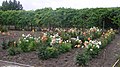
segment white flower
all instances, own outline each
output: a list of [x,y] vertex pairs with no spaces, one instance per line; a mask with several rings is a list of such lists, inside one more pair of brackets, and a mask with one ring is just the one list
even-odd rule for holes
[[50,35],[51,38],[54,36]]
[[67,41],[63,42],[66,43],[66,42]]
[[100,48],[100,46],[98,45],[95,46],[98,48]]
[[31,36],[31,34],[28,34],[28,36]]
[[98,43],[100,46],[102,44],[100,40]]
[[92,40],[88,41],[91,43],[92,43]]
[[77,40],[79,40],[79,36],[77,36]]
[[95,47],[95,45],[91,45],[94,47]]
[[68,42],[69,42],[69,40],[65,41]]
[[38,41],[39,39],[40,38],[35,39]]
[[55,38],[55,36],[52,36],[52,38]]
[[87,41],[85,41],[85,43],[90,43]]
[[92,28],[89,29],[92,30]]
[[50,42],[51,47],[52,46],[52,42]]
[[97,29],[97,33],[98,32],[101,30]]
[[90,49],[90,51],[93,51],[93,49]]
[[26,40],[26,38],[23,39]]
[[44,33],[45,36],[47,36],[47,33]]
[[61,40],[61,38],[56,38],[57,41]]
[[71,40],[76,40],[76,38],[71,38]]
[[41,38],[39,37],[38,37],[39,39]]
[[71,43],[71,40],[69,40],[69,43]]
[[96,29],[96,27],[92,27],[95,29]]
[[96,44],[96,41],[93,41],[90,43],[95,44]]
[[57,37],[59,36],[58,33],[54,36]]
[[84,48],[84,46],[80,47],[83,48]]
[[26,42],[29,42],[29,40],[26,40]]
[[22,37],[25,37],[25,34],[22,34]]

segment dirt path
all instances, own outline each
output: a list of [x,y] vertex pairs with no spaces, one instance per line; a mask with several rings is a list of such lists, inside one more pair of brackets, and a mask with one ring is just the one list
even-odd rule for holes
[[76,51],[79,51],[81,49],[75,49],[71,50],[71,51],[61,55],[57,58],[53,58],[46,60],[39,60],[35,52],[25,53],[20,54],[15,56],[8,56],[6,51],[5,50],[3,55],[2,53],[4,51],[1,52],[2,56],[1,54],[0,59],[7,61],[10,61],[24,64],[31,65],[37,67],[76,67],[74,58],[76,54]]
[[12,62],[0,60],[0,67],[34,67],[32,66],[23,64]]
[[120,57],[120,35],[116,35],[115,39],[103,50],[101,52],[98,57],[93,59],[89,62],[88,66],[85,67],[112,67],[113,63],[114,64],[118,57]]

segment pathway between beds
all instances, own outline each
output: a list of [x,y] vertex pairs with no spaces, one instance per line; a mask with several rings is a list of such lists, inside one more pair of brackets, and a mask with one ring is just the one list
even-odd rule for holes
[[120,58],[120,35],[116,35],[115,39],[103,50],[101,52],[98,57],[93,59],[89,62],[88,66],[85,67],[112,67],[112,66],[116,61],[119,56]]

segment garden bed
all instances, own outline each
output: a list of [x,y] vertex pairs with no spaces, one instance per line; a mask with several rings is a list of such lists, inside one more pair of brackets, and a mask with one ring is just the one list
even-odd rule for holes
[[[103,49],[97,57],[92,59],[88,64],[88,65],[84,67],[112,67],[116,61],[119,57],[120,53],[120,35],[116,35],[114,40],[106,47]],[[114,67],[118,67],[120,66],[116,66]]]
[[8,53],[5,51],[0,51],[0,60],[10,61],[24,64],[31,65],[37,67],[39,66],[44,67],[75,67],[75,65],[76,67],[74,58],[75,56],[77,51],[81,51],[81,49],[75,49],[71,50],[71,51],[61,55],[57,58],[51,58],[47,60],[41,60],[37,57],[36,52],[32,52],[19,54],[14,56],[10,56],[6,54]]
[[[75,48],[71,50],[69,50],[69,52],[64,53],[60,55],[56,58],[49,58],[46,60],[42,60],[39,58],[38,57],[37,53],[38,54],[36,51],[32,51],[25,53],[21,53],[14,56],[12,56],[8,55],[8,54],[7,50],[4,50],[0,49],[0,56],[1,54],[0,59],[2,60],[11,61],[20,63],[25,64],[36,66],[49,67],[47,66],[54,67],[76,67],[75,61],[75,57],[78,52],[83,53],[83,49],[79,48]],[[16,38],[16,39],[20,38],[18,37],[24,33],[22,32],[20,32],[20,31],[16,33],[15,32],[17,31],[14,31],[15,34],[17,34],[18,38]],[[40,32],[36,32],[35,34],[39,36],[40,36]],[[31,32],[27,32],[25,33],[29,33]],[[8,39],[10,38],[5,38]]]
[[[17,55],[15,56],[11,56],[11,59],[5,58],[3,58],[3,56],[7,57],[6,53],[5,52],[7,51],[1,51],[0,49],[0,55],[1,59],[0,57],[1,60],[12,61],[25,64],[36,66],[49,67],[77,67],[74,62],[74,58],[72,57],[75,57],[75,53],[78,51],[80,51],[79,49],[75,49],[71,51],[59,56],[58,58],[54,58],[46,60],[42,61],[44,60],[38,60],[37,55],[35,55],[35,52],[26,53]],[[88,65],[84,67],[100,67],[102,66],[107,67],[111,67],[115,62],[118,56],[116,54],[120,55],[120,48],[119,50],[120,46],[120,40],[119,42],[120,38],[120,35],[116,35],[115,39],[105,48],[103,48],[105,49],[101,51],[97,58],[93,58],[88,64]],[[19,58],[18,60],[18,57],[21,57],[21,59]],[[67,63],[66,61],[67,59]],[[25,59],[26,58],[28,59]]]

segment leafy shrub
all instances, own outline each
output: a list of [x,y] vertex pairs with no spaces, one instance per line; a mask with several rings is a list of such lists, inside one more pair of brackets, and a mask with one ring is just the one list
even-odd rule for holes
[[31,51],[36,50],[37,46],[37,44],[33,41],[31,41],[28,46],[28,51]]
[[22,42],[17,46],[23,51],[21,52],[28,52],[28,47],[29,43],[24,41],[20,41]]
[[71,37],[75,37],[74,38],[77,36],[77,32],[70,32],[69,35],[70,33]]
[[46,46],[50,46],[51,38],[47,36],[47,40],[44,42],[42,43],[45,44]]
[[9,49],[7,50],[9,55],[13,55],[11,56],[18,54],[22,53],[21,52],[21,49],[16,47],[9,47],[11,48],[7,48]]
[[90,55],[86,53],[80,54],[81,53],[77,54],[75,60],[76,58],[76,64],[81,65],[86,65],[87,63],[90,59]]
[[38,43],[42,42],[40,40],[40,38],[38,38],[32,37],[29,33],[26,37],[23,33],[22,37],[23,36],[20,40],[19,38],[18,45],[18,46],[23,52],[27,52],[31,51],[36,50],[36,49],[38,45]]
[[45,52],[46,48],[46,46],[41,46],[39,47],[37,53],[38,51],[38,58],[43,59],[47,59],[46,56],[47,56]]
[[97,56],[100,50],[101,49],[99,49],[96,47],[94,47],[93,49],[92,47],[92,51],[90,47],[90,49],[86,49],[85,52],[90,55],[90,56],[94,58],[95,57]]
[[57,49],[53,47],[47,47],[46,49],[47,55],[48,53],[49,58],[53,58],[58,56],[58,49]]
[[[97,42],[97,40],[95,41],[91,41],[91,44],[89,41],[88,43],[85,50],[84,50],[83,54],[77,54],[76,59],[76,63],[80,65],[84,65],[92,58],[96,57],[101,49],[103,49],[107,44],[111,42],[115,35],[115,31],[114,33],[113,29],[108,30],[105,34],[103,34],[100,38],[100,42]],[[86,44],[86,43],[85,42],[85,44]],[[102,44],[101,45],[101,43],[102,43]]]
[[12,47],[17,46],[13,43],[16,42],[14,40],[10,41],[12,40],[8,41],[3,40],[3,41],[2,45],[1,43],[2,49],[9,49],[7,48],[14,46]]
[[54,58],[58,56],[59,54],[58,50],[56,48],[52,47],[41,46],[38,50],[38,57],[41,59],[45,60],[49,58]]
[[64,43],[62,44],[58,47],[59,53],[64,53],[70,51],[72,48],[72,44],[68,43]]
[[62,37],[63,41],[69,40],[71,36],[67,33],[66,32],[62,32],[60,36]]
[[5,39],[1,45],[2,49],[7,49],[8,47],[8,45],[5,41]]
[[9,29],[5,26],[3,26],[0,31],[3,32],[7,32],[8,30]]
[[75,40],[71,40],[72,48],[75,48],[73,47],[79,43]]

